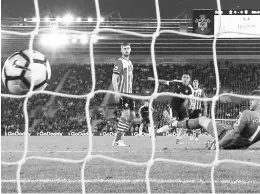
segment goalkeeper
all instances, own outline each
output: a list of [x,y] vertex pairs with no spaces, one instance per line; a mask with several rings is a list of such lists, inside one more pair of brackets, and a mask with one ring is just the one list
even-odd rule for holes
[[[250,110],[245,110],[240,116],[233,128],[224,125],[218,124],[216,125],[219,142],[219,147],[222,149],[245,149],[257,142],[260,141],[260,99],[250,99]],[[179,122],[175,120],[170,119],[168,114],[168,120],[170,126],[175,128],[177,127],[191,129],[196,129],[202,127],[210,133],[213,137],[215,136],[214,131],[212,120],[208,118],[203,116],[196,119],[191,119],[184,121]],[[215,140],[206,143],[206,147],[209,149],[215,149]],[[249,95],[254,96],[260,96],[260,90],[255,90]],[[156,131],[159,133],[165,132],[165,128],[161,128]]]

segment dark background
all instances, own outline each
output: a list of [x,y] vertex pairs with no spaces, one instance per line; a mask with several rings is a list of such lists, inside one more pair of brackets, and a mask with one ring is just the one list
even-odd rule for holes
[[[99,0],[100,7],[102,16],[106,16],[115,11],[119,11],[122,18],[156,18],[155,9],[155,0]],[[94,0],[39,0],[39,5],[41,16],[42,18],[48,13],[52,13],[51,17],[63,16],[69,12],[75,16],[86,17],[96,17],[95,5]],[[180,14],[186,9],[191,17],[192,9],[217,9],[216,0],[159,0],[161,15],[162,19],[170,18],[174,18]],[[33,0],[2,0],[1,3],[1,16],[5,18],[6,17],[33,17],[35,16]],[[260,0],[222,0],[222,9],[234,9],[239,8],[243,9],[258,8],[260,9]]]

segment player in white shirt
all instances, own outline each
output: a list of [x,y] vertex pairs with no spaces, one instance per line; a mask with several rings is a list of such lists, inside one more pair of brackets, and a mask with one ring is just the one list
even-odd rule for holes
[[[195,99],[191,99],[190,101],[189,118],[191,119],[195,119],[201,116],[202,116],[202,101]],[[193,83],[193,89],[192,94],[194,97],[205,98],[206,96],[206,94],[203,89],[199,88],[199,82],[198,80],[194,80]],[[197,129],[193,130],[193,135],[192,135],[190,140],[193,140],[198,141],[199,130],[195,130]],[[203,114],[205,116],[207,116],[207,102],[204,101]]]

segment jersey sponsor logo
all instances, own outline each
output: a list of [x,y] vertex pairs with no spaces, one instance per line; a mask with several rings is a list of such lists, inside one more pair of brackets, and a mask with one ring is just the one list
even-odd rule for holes
[[252,121],[254,123],[252,124],[259,123],[260,123],[260,118],[256,119]]
[[129,73],[132,73],[133,69],[131,65],[129,65],[128,70]]
[[114,69],[114,71],[117,71],[118,70],[118,66],[115,66]]
[[239,126],[240,124],[240,120],[238,120],[235,122],[235,126]]
[[31,70],[25,67],[18,64],[17,65],[18,61],[19,60],[15,60],[12,65],[13,67],[18,68],[25,70],[31,71]]
[[186,88],[185,93],[188,93],[188,90]]

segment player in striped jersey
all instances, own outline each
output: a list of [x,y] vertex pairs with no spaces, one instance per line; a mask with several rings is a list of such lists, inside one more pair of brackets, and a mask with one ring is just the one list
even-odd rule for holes
[[[191,99],[190,102],[189,117],[190,119],[194,119],[199,117],[202,116],[202,101],[194,99]],[[206,96],[206,95],[203,89],[199,88],[199,82],[198,80],[194,80],[193,83],[193,87],[192,94],[194,97],[205,98]],[[193,129],[193,135],[192,135],[190,140],[193,140],[198,141],[199,130],[195,129],[194,131]],[[207,116],[207,103],[204,101],[203,115],[206,116]]]
[[[249,147],[260,140],[260,99],[254,98],[249,100],[250,110],[243,111],[236,123],[234,127],[222,125],[217,123],[216,125],[217,133],[217,137],[215,137],[214,129],[212,120],[204,116],[200,117],[196,119],[191,119],[184,121],[179,122],[177,121],[172,121],[171,126],[175,128],[176,127],[183,127],[189,129],[194,129],[202,127],[215,138],[218,138],[219,142],[219,148],[224,149],[245,149]],[[215,139],[206,143],[206,148],[211,149],[216,149],[216,144]],[[255,90],[249,95],[257,97],[260,97],[260,90]]]
[[[121,46],[121,50],[122,56],[115,63],[113,72],[112,81],[113,88],[115,92],[130,94],[132,93],[133,71],[133,67],[132,63],[129,59],[130,54],[131,52],[131,48],[129,43],[123,43]],[[124,97],[119,94],[115,94],[115,101],[119,104],[119,108],[123,109],[118,124],[115,138],[113,141],[112,145],[115,146],[127,146],[121,139],[124,132],[129,129],[130,122],[134,119],[135,115],[134,107],[134,103],[132,99],[127,97]]]

